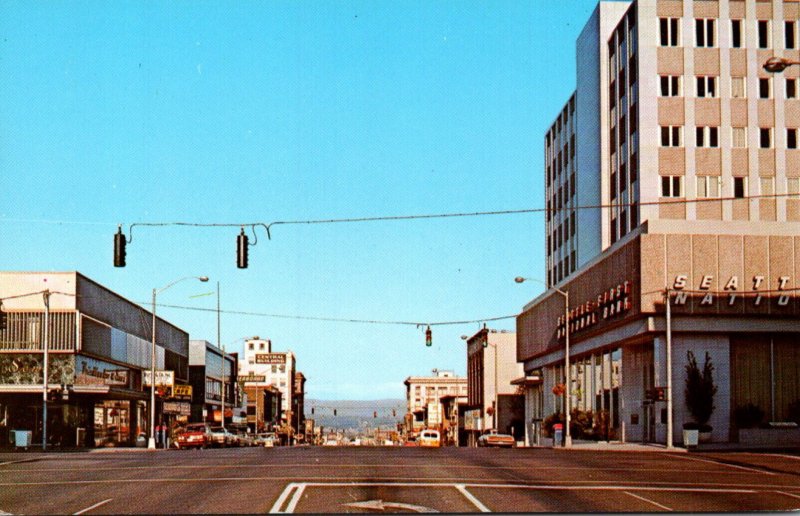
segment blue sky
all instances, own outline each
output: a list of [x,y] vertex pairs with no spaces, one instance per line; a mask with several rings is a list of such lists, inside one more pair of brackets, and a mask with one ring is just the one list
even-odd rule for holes
[[[418,322],[475,320],[515,314],[543,288],[533,283],[514,284],[515,275],[544,278],[543,217],[537,214],[325,225],[275,225],[270,242],[261,230],[247,270],[235,269],[236,228],[135,228],[126,268],[113,268],[113,235],[118,223],[155,222],[236,223],[524,209],[543,207],[542,137],[574,87],[575,40],[596,1],[521,2],[133,2],[1,2],[0,7],[0,270],[77,270],[133,301],[149,302],[151,291],[185,275],[209,275],[211,284],[184,282],[159,295],[159,303],[214,309],[215,296],[192,297],[221,287],[222,310],[310,317]],[[243,336],[271,337],[274,350],[292,349],[307,380],[308,397],[320,399],[404,398],[403,379],[439,368],[466,375],[465,346],[459,335],[473,335],[481,323],[433,327],[433,347],[424,346],[424,327],[315,321],[222,313],[221,334],[228,351],[241,350]],[[163,307],[159,314],[198,338],[216,342],[216,317],[211,313]],[[492,328],[514,330],[514,318],[488,324]]]

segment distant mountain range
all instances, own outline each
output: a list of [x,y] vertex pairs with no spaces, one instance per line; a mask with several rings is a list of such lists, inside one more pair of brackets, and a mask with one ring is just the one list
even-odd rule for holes
[[395,429],[398,423],[402,422],[407,407],[405,399],[357,400],[327,400],[305,399],[305,418],[314,420],[317,427],[321,426],[326,429],[357,430],[368,428]]

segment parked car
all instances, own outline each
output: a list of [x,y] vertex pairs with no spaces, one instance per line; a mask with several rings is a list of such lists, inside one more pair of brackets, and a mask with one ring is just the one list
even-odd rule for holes
[[403,442],[403,446],[410,447],[414,447],[418,446],[418,444],[416,439],[417,438],[412,436],[412,437],[407,438],[406,441]]
[[421,432],[419,436],[418,442],[420,447],[441,447],[441,439],[439,431],[426,429]]
[[478,438],[478,446],[483,447],[514,447],[516,443],[514,437],[508,434],[498,433],[496,429],[488,429]]
[[174,441],[176,448],[180,449],[197,448],[207,448],[211,443],[211,438],[208,426],[204,423],[193,423],[187,425],[184,429],[178,432]]

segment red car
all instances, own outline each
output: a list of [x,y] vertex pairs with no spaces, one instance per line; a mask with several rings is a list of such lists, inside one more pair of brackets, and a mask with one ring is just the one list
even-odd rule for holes
[[185,429],[176,435],[175,445],[178,449],[197,448],[205,448],[209,446],[211,442],[208,426],[204,423],[196,423],[187,425]]

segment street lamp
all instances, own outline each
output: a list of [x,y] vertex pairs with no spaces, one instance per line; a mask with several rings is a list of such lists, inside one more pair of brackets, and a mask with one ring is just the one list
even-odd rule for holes
[[770,73],[780,73],[784,71],[787,67],[794,65],[800,65],[800,61],[796,61],[785,58],[775,56],[768,59],[763,66],[764,70]]
[[187,276],[174,281],[160,289],[154,288],[152,292],[152,335],[151,358],[151,367],[150,376],[151,384],[150,411],[150,424],[148,445],[148,449],[155,450],[155,439],[154,435],[155,425],[155,391],[156,377],[155,373],[156,357],[156,302],[157,294],[166,290],[176,284],[184,280],[193,278],[203,282],[207,282],[209,278],[205,276]]
[[[570,390],[571,386],[570,363],[570,342],[569,319],[569,292],[550,286],[550,288],[564,297],[565,305],[565,379],[566,388],[564,392],[565,416],[565,440],[564,445],[567,449],[572,447],[572,441],[570,429],[571,415],[570,417],[571,405],[571,395]],[[518,285],[529,280],[540,283],[548,287],[547,283],[535,278],[529,278],[518,276],[513,279]]]

